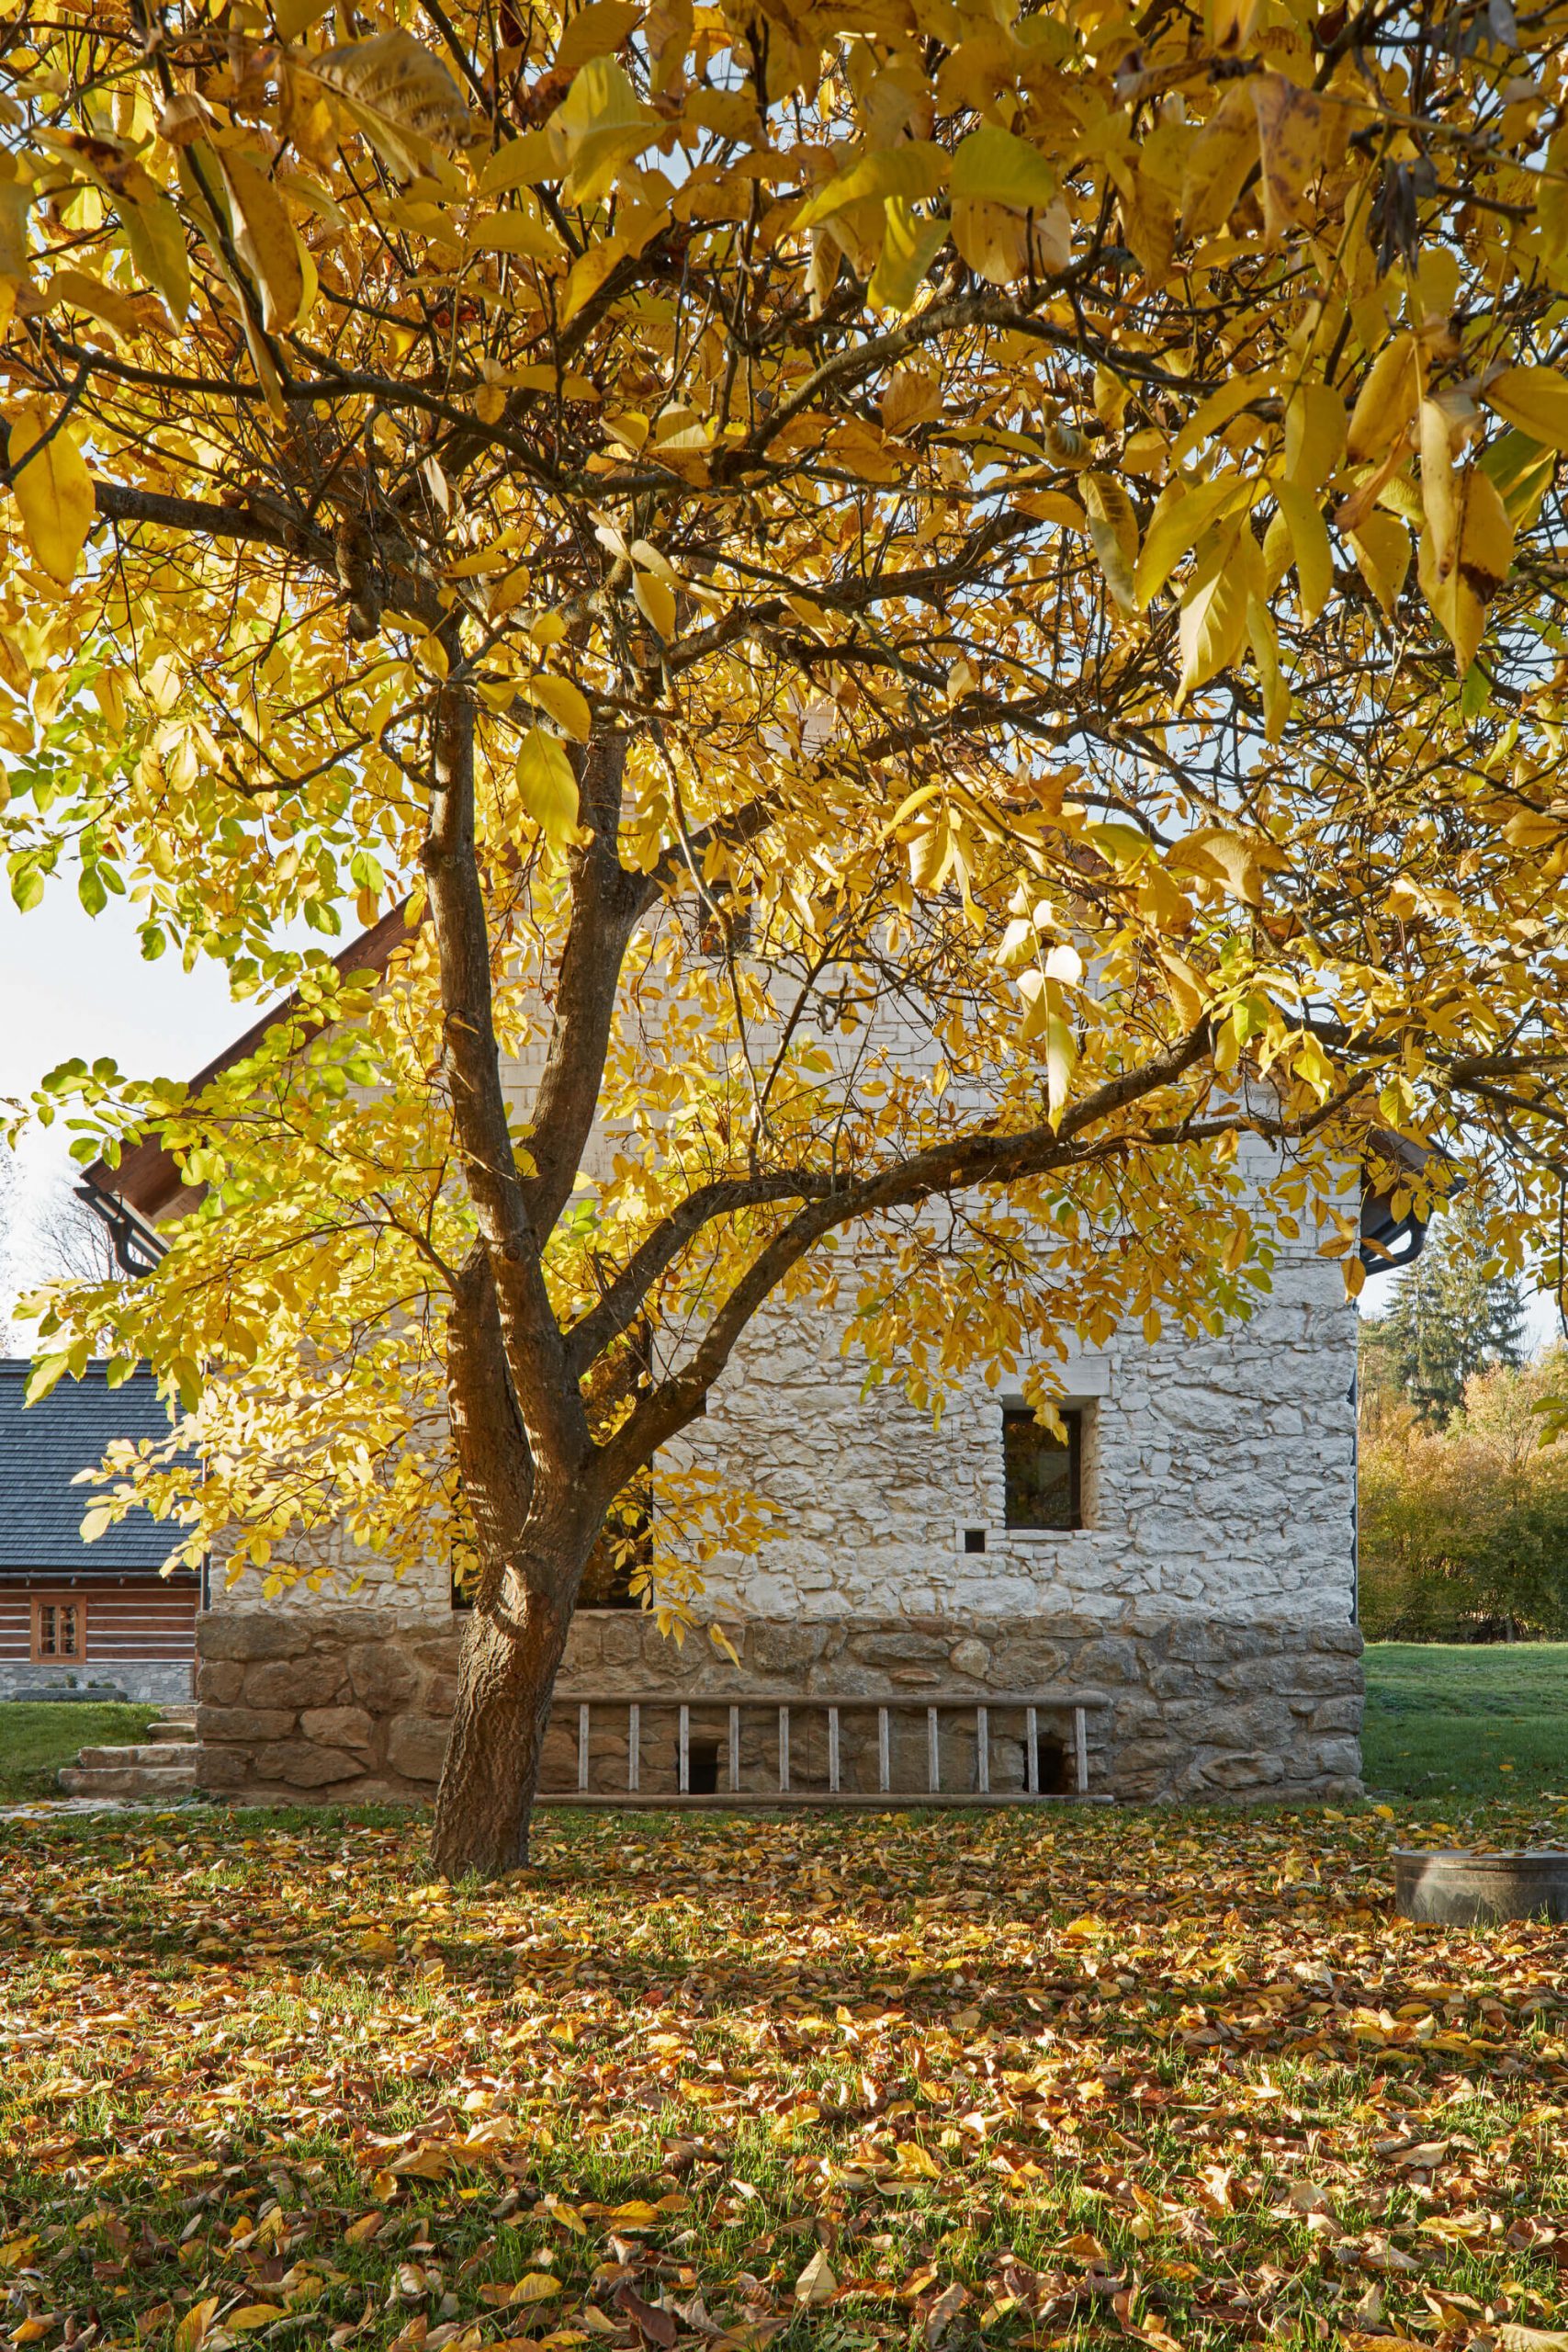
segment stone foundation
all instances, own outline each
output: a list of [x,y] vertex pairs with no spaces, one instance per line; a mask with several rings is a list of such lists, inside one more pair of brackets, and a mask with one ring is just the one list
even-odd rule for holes
[[188,1705],[193,1695],[193,1660],[90,1660],[76,1667],[51,1662],[0,1662],[0,1700],[69,1700]]
[[[638,1611],[583,1611],[572,1629],[541,1778],[546,1791],[576,1789],[579,1696],[594,1697],[589,1787],[611,1794],[626,1787],[626,1698],[641,1700],[640,1788],[644,1796],[676,1789],[677,1707],[690,1704],[692,1743],[717,1743],[724,1785],[728,1699],[754,1690],[760,1702],[742,1713],[742,1786],[761,1794],[777,1787],[776,1695],[864,1702],[840,1716],[840,1781],[845,1790],[876,1790],[876,1703],[912,1712],[892,1716],[895,1789],[925,1787],[926,1693],[951,1699],[1045,1690],[1100,1698],[1089,1716],[1090,1792],[1133,1801],[1341,1798],[1360,1792],[1361,1642],[1354,1624],[1292,1620],[1213,1620],[1133,1607],[1113,1620],[1086,1615],[978,1619],[844,1617],[813,1622],[755,1620],[728,1624],[739,1669],[696,1636],[678,1649]],[[386,1606],[212,1611],[197,1619],[197,1787],[245,1803],[422,1801],[433,1794],[454,1699],[461,1620],[400,1614]],[[992,1707],[989,1782],[997,1792],[1025,1786],[1022,1710]],[[827,1787],[826,1716],[806,1712],[792,1719],[791,1786],[798,1792]],[[976,1786],[974,1717],[961,1714],[942,1719],[942,1785],[955,1794]],[[1045,1770],[1053,1737],[1071,1748],[1071,1712],[1064,1705],[1040,1716]]]

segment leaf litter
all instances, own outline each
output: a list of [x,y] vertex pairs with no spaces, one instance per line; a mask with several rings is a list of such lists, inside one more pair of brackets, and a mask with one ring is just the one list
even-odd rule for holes
[[420,1884],[420,1826],[393,1816],[229,1821],[196,1812],[106,1826],[57,1819],[11,1825],[0,1880],[0,2343],[46,2346],[363,2346],[376,2352],[750,2352],[1142,2343],[1156,2351],[1249,2342],[1568,2352],[1568,2052],[1562,1930],[1536,1924],[1461,1932],[1393,1918],[1390,1849],[1398,1842],[1560,1842],[1568,1802],[1495,1804],[1467,1822],[1393,1824],[1388,1809],[1288,1815],[1118,1814],[774,1820],[548,1819],[536,1873],[484,1894]]

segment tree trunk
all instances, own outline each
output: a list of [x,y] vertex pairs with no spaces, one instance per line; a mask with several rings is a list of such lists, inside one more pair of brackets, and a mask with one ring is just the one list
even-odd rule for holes
[[466,1629],[460,1657],[458,1694],[435,1804],[430,1859],[437,1875],[451,1882],[470,1874],[488,1880],[528,1864],[530,1821],[554,1685],[570,1626],[570,1610],[558,1611],[531,1592],[525,1598],[521,1629],[515,1634],[482,1610],[476,1610]]

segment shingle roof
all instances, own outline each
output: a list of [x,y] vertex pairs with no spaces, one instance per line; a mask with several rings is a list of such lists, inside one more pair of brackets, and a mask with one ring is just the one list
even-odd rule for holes
[[80,1383],[65,1377],[39,1404],[23,1407],[29,1365],[26,1360],[0,1359],[0,1571],[34,1570],[86,1575],[159,1567],[170,1550],[174,1532],[141,1510],[86,1547],[78,1533],[83,1517],[94,1499],[94,1490],[72,1485],[76,1472],[97,1463],[112,1439],[167,1436],[170,1422],[150,1372],[140,1372],[113,1390],[107,1386],[103,1365],[92,1366]]

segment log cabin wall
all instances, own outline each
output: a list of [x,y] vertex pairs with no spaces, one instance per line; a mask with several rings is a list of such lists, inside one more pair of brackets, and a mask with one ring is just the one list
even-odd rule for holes
[[160,1574],[171,1534],[141,1514],[85,1546],[78,1531],[94,1492],[74,1483],[78,1472],[97,1463],[111,1440],[166,1436],[168,1420],[149,1376],[108,1389],[102,1366],[93,1366],[81,1383],[65,1382],[33,1408],[23,1404],[28,1364],[0,1360],[0,1698],[73,1692],[162,1703],[188,1702],[193,1692],[196,1627],[203,1580],[193,1571]]

